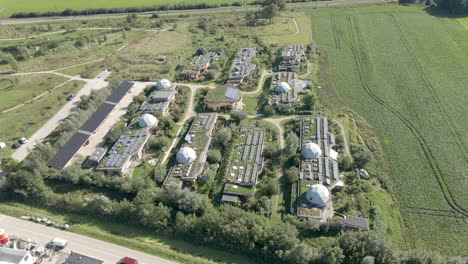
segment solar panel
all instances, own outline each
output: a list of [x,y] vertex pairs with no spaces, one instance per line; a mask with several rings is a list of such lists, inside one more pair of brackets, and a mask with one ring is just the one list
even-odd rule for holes
[[321,139],[321,125],[320,127],[321,121],[320,123],[320,118],[317,118],[317,138],[318,140]]
[[79,132],[76,132],[72,137],[49,162],[48,165],[49,166],[60,169],[65,167],[66,165],[86,142],[89,139],[90,135]]
[[113,104],[103,103],[91,116],[80,128],[79,130],[86,131],[92,133],[94,133],[96,130],[115,107],[115,105]]
[[237,100],[239,96],[240,92],[240,90],[236,88],[230,87],[228,87],[225,93],[225,97],[235,100]]
[[125,81],[118,86],[118,87],[114,89],[112,93],[107,99],[107,101],[115,103],[121,102],[120,101],[128,92],[133,86],[134,84],[133,82]]

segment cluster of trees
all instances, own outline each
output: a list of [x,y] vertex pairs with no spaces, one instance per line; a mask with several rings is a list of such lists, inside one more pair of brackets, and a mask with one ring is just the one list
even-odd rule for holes
[[435,5],[444,9],[448,10],[450,13],[455,14],[467,14],[468,12],[468,1],[466,0],[398,0],[399,4],[418,4]]

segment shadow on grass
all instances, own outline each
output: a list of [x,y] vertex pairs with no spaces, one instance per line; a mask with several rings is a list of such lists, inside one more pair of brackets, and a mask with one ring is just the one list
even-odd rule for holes
[[[468,17],[468,10],[465,10],[465,13],[451,13],[449,10],[441,8],[441,7],[432,6],[424,9],[429,15],[434,16],[440,18],[463,18]],[[462,12],[464,11],[459,11]]]

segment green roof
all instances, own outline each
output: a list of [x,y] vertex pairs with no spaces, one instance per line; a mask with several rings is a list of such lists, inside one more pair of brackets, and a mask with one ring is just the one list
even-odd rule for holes
[[218,87],[215,89],[210,89],[207,94],[205,98],[205,100],[210,101],[220,101],[224,99],[225,98],[225,94],[228,87],[227,85],[223,85],[219,87]]

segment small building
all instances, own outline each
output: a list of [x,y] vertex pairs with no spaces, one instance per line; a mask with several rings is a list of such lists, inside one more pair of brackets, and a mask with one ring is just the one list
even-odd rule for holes
[[305,53],[306,49],[305,46],[301,45],[291,45],[286,48],[282,53],[282,61],[278,69],[280,71],[292,72],[296,72],[299,70],[299,66],[301,62],[305,59]]
[[105,155],[107,151],[105,148],[97,148],[94,153],[86,159],[86,161],[82,164],[82,168],[90,168],[94,167],[98,165]]
[[228,84],[209,91],[205,98],[205,103],[208,108],[214,111],[227,110],[233,109],[237,108],[237,104],[239,103],[241,96],[240,89],[232,87]]
[[157,90],[153,92],[149,95],[149,100],[143,103],[139,110],[145,113],[151,113],[164,116],[168,114],[171,105],[174,100],[177,93],[176,86],[172,84],[167,80],[163,79],[157,83]]
[[343,231],[344,230],[351,230],[355,231],[359,230],[364,231],[369,231],[369,226],[368,219],[363,218],[354,216],[348,216],[347,218],[343,219],[342,219],[341,223]]
[[213,130],[214,130],[218,116],[217,113],[199,113],[194,119],[190,127],[183,140],[183,143],[176,156],[176,163],[170,169],[163,183],[164,186],[169,185],[175,185],[182,186],[184,182],[192,182],[196,180],[199,175],[203,172],[207,156],[207,152],[211,142]]
[[256,47],[244,47],[246,48],[241,48],[231,67],[231,71],[228,78],[228,83],[240,84],[255,70],[256,66],[252,61],[252,60],[255,55],[256,51]]
[[14,249],[10,248],[0,247],[0,264],[32,264],[35,262],[32,256],[29,251],[18,249]]
[[294,106],[296,102],[299,98],[299,94],[304,92],[307,86],[311,82],[298,79],[298,74],[295,72],[275,72],[272,80],[271,87],[273,95],[270,96],[269,101],[270,105],[277,109],[277,111],[285,113],[292,112]]
[[64,264],[103,264],[104,262],[104,261],[90,257],[77,253],[72,251],[65,261]]
[[238,196],[233,195],[223,194],[221,199],[221,203],[236,203],[238,200],[239,199]]
[[158,120],[153,116],[145,113],[138,121],[132,120],[131,124],[123,134],[119,138],[110,149],[105,157],[101,161],[96,169],[98,171],[102,171],[109,174],[116,175],[123,175],[130,166],[132,161],[136,161],[141,159],[143,154],[143,149],[151,134],[150,132],[152,128],[158,124]]
[[212,62],[216,59],[218,55],[214,52],[209,52],[205,50],[207,49],[200,49],[197,51],[197,55],[195,59],[188,68],[190,69],[185,72],[185,78],[189,80],[195,80],[200,79],[203,75],[203,74],[207,72]]

